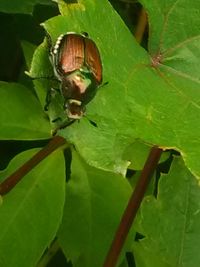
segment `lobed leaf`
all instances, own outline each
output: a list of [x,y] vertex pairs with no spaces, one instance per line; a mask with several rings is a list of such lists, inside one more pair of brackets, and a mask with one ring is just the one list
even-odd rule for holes
[[[104,68],[103,73],[104,81],[108,81],[107,85],[100,87],[96,97],[87,105],[87,117],[97,124],[97,128],[93,127],[86,118],[59,132],[78,148],[77,149],[89,164],[102,169],[125,173],[128,163],[128,156],[124,157],[125,150],[138,139],[143,142],[152,145],[157,144],[165,149],[170,148],[178,150],[182,155],[188,167],[198,177],[200,173],[200,169],[197,159],[200,151],[199,102],[200,97],[198,64],[200,53],[197,30],[200,26],[200,17],[196,15],[200,7],[200,1],[193,1],[186,5],[186,0],[156,2],[142,1],[147,9],[150,21],[149,53],[137,44],[132,35],[107,0],[100,1],[82,0],[77,5],[60,2],[60,10],[63,16],[54,17],[44,23],[44,27],[50,34],[54,43],[59,34],[69,31],[88,32],[90,37],[95,41],[100,51]],[[190,21],[189,26],[183,28],[188,22],[188,14],[186,21],[182,20],[186,12],[192,16],[193,11],[195,15]],[[50,63],[46,64],[45,60],[38,69],[48,69]],[[187,11],[183,8],[187,6]],[[34,69],[34,60],[32,67]]]
[[157,198],[151,197],[146,197],[142,205],[140,214],[138,215],[137,220],[138,231],[145,237],[134,244],[134,253],[138,267],[172,267],[176,266],[187,267],[195,267],[199,265],[200,259],[199,251],[200,241],[199,237],[200,233],[199,227],[200,219],[200,192],[199,183],[187,168],[186,168],[182,159],[177,157],[174,160],[169,173],[161,176]]

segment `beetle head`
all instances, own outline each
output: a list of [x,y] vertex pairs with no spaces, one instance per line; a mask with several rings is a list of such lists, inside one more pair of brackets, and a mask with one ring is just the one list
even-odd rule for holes
[[77,119],[79,119],[84,115],[85,111],[85,107],[83,106],[81,101],[73,99],[69,99],[65,104],[65,110],[69,119],[79,120]]

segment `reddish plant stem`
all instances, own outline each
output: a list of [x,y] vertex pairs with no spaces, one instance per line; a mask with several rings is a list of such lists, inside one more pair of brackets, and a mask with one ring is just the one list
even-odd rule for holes
[[8,193],[21,179],[37,165],[50,154],[58,148],[66,143],[66,140],[63,138],[59,136],[55,136],[47,145],[38,152],[30,159],[26,162],[8,177],[0,184],[0,195],[4,195]]
[[142,7],[142,9],[140,13],[137,25],[134,36],[135,36],[136,39],[138,43],[141,43],[143,37],[147,24],[147,15],[144,9]]
[[139,179],[133,192],[130,198],[119,225],[112,243],[105,260],[103,267],[112,267],[116,266],[119,256],[127,236],[132,225],[137,212],[139,208],[149,183],[152,175],[155,170],[160,158],[162,151],[163,150],[157,147],[155,145],[151,150],[145,164]]

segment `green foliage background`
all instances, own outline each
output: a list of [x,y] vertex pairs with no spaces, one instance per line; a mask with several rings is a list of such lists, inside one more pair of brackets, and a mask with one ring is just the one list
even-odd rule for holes
[[[158,180],[157,194],[155,194],[155,183],[152,183],[130,234],[119,262],[120,266],[157,267],[195,267],[199,265],[198,249],[200,240],[198,226],[200,222],[199,213],[199,178],[200,174],[199,155],[200,148],[199,75],[200,49],[199,33],[200,25],[200,2],[183,0],[141,1],[148,14],[149,28],[148,48],[144,49],[135,40],[132,34],[111,4],[106,0],[81,0],[75,4],[69,4],[58,0],[59,16],[56,3],[48,1],[15,1],[1,1],[0,8],[4,35],[7,23],[13,31],[5,50],[11,56],[17,42],[10,42],[17,36],[22,48],[19,53],[23,53],[27,65],[23,64],[16,79],[10,62],[10,74],[6,76],[7,65],[1,70],[2,80],[0,84],[0,124],[0,136],[2,147],[2,161],[7,157],[5,147],[11,140],[20,141],[40,140],[44,142],[51,137],[52,121],[58,114],[64,117],[60,99],[55,99],[51,105],[49,113],[43,111],[47,90],[56,84],[49,79],[31,79],[24,75],[24,70],[28,70],[31,77],[49,77],[53,73],[48,57],[47,45],[40,23],[49,34],[54,42],[59,35],[68,31],[88,32],[99,48],[103,64],[103,78],[108,84],[100,88],[95,98],[87,105],[87,117],[96,123],[98,127],[93,127],[86,118],[60,131],[59,135],[63,136],[71,145],[72,160],[70,165],[70,157],[64,157],[60,150],[55,152],[36,167],[7,195],[1,199],[0,216],[0,265],[6,267],[18,266],[23,267],[36,266],[45,250],[56,236],[63,252],[73,266],[90,267],[101,266],[133,187],[142,168],[151,146],[158,145],[169,152],[164,153],[159,169],[166,174],[157,173]],[[1,181],[36,152],[27,146],[14,154],[18,154],[1,173]],[[126,263],[125,251],[133,252],[135,263]],[[124,177],[128,169],[136,171],[130,181]],[[181,154],[175,157],[169,156],[172,149]],[[172,166],[166,171],[162,164],[166,165],[172,160]],[[145,237],[135,241],[135,232]],[[65,182],[66,176],[71,178]],[[41,6],[35,4],[46,4]]]

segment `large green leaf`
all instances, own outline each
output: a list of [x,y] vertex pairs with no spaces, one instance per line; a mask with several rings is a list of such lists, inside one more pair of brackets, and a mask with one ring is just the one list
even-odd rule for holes
[[[59,150],[43,161],[28,174],[23,179],[15,188],[2,198],[2,202],[0,208],[0,266],[5,267],[11,267],[15,266],[26,267],[35,266],[45,249],[50,243],[56,234],[57,229],[61,220],[65,197],[65,178],[64,161],[63,156]],[[34,149],[23,153],[14,158],[6,170],[0,173],[0,181],[6,177],[25,162],[29,158],[39,150]]]
[[176,266],[185,267],[194,267],[199,266],[200,258],[199,250],[200,244],[200,190],[199,183],[195,177],[187,170],[181,158],[175,158],[171,167],[169,174],[162,176],[159,183],[159,187],[157,199],[153,197],[146,197],[141,208],[141,212],[137,219],[138,231],[146,237],[140,241],[135,243],[134,248],[134,255],[135,255],[138,267],[172,267]]
[[[52,37],[54,43],[59,34],[69,31],[86,31],[96,43],[102,55],[104,80],[110,83],[100,88],[95,98],[87,107],[87,117],[97,123],[97,128],[91,125],[86,118],[59,132],[73,143],[84,158],[92,165],[100,168],[124,173],[128,163],[123,152],[138,138],[142,141],[151,145],[156,144],[164,148],[173,148],[181,152],[187,165],[195,175],[200,175],[200,166],[196,160],[199,156],[200,146],[200,125],[199,101],[200,97],[198,65],[200,61],[200,48],[198,40],[198,30],[200,26],[200,17],[196,15],[200,7],[200,2],[194,0],[187,5],[186,0],[172,1],[143,1],[149,13],[150,21],[150,54],[137,44],[133,37],[111,5],[105,0],[99,1],[83,0],[76,4],[67,5],[60,0],[60,8],[62,15],[51,19],[43,24]],[[32,76],[38,76],[42,74],[36,69],[44,71],[50,67],[46,60],[41,61],[39,66],[34,63],[38,61],[36,52],[32,65]],[[44,45],[38,49],[48,50]],[[186,12],[188,20],[183,20]],[[190,16],[189,26],[185,27]]]
[[24,139],[28,140],[39,139],[43,139],[51,137],[51,132],[49,123],[41,106],[39,102],[35,96],[31,93],[29,89],[20,84],[0,82],[0,104],[1,108],[0,117],[0,122],[1,126],[0,131],[0,139],[13,139],[17,140]]
[[[99,170],[86,164],[78,155],[74,150],[71,171],[71,178],[67,184],[66,189],[66,202],[63,220],[60,231],[58,233],[58,237],[65,255],[70,258],[76,267],[98,267],[103,265],[103,262],[112,240],[117,226],[130,194],[131,188],[126,179],[119,175]],[[132,234],[132,240],[134,237]]]

